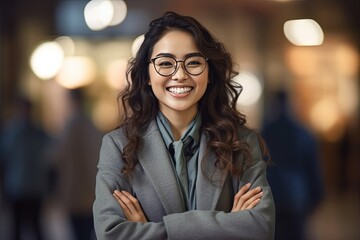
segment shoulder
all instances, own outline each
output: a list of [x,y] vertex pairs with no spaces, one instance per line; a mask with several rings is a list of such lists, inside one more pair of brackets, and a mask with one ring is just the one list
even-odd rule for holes
[[104,135],[104,138],[119,139],[119,140],[124,139],[126,138],[125,133],[125,129],[121,127],[119,128],[117,128],[109,132]]
[[253,141],[259,138],[260,134],[260,133],[253,129],[251,129],[245,126],[242,126],[238,128],[238,136],[240,140],[248,142],[251,141]]
[[[128,143],[128,139],[125,132],[125,127],[120,127],[105,134],[103,138],[103,144],[105,143],[112,142],[116,145],[120,147],[121,149]],[[159,130],[155,121],[151,121],[146,127],[145,126],[143,132],[141,135],[142,138],[144,138],[148,136],[157,131]]]
[[119,149],[121,151],[127,143],[128,141],[123,128],[117,128],[107,133],[103,136],[102,143],[101,145],[103,150],[110,148],[110,149],[114,148],[114,147]]
[[249,150],[251,151],[253,158],[257,158],[265,160],[269,157],[268,154],[267,145],[260,132],[254,129],[250,129],[242,126],[243,127],[239,127],[238,132],[238,136],[240,140],[240,141],[244,141],[249,146]]
[[124,141],[126,140],[126,136],[125,133],[124,128],[119,128],[115,129],[109,132],[104,135],[103,139],[110,139],[114,141]]

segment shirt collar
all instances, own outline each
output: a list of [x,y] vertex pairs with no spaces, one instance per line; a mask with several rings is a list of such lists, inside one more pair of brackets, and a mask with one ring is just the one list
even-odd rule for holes
[[[193,120],[192,120],[187,129],[180,139],[184,142],[191,138],[193,139],[193,146],[198,146],[200,141],[200,133],[201,121],[201,117],[199,113],[198,112]],[[175,141],[173,137],[171,129],[170,124],[164,114],[159,111],[159,112],[156,119],[159,129],[167,147],[169,149],[171,144]]]

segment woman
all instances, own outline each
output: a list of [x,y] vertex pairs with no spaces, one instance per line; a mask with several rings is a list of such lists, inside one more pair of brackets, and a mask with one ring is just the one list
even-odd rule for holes
[[232,60],[222,44],[212,37],[208,31],[193,18],[169,12],[150,23],[150,27],[136,56],[130,63],[128,71],[128,86],[120,95],[125,111],[120,128],[104,136],[99,160],[94,211],[95,228],[98,239],[272,239],[274,230],[274,206],[271,192],[266,179],[263,144],[257,134],[245,127],[245,116],[236,111],[236,101],[240,92],[235,83],[230,80],[236,73],[233,69]]

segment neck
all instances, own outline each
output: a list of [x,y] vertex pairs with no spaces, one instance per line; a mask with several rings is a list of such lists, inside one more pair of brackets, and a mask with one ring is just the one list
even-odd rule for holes
[[165,116],[169,122],[171,127],[172,133],[175,141],[179,140],[184,133],[187,129],[191,122],[194,118],[197,112],[195,110],[193,113],[189,114],[185,114],[181,112],[170,112],[172,113],[166,112],[162,112]]

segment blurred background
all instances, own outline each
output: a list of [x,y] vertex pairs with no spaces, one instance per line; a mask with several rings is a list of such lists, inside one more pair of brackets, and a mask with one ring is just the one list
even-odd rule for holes
[[16,236],[33,239],[42,234],[44,239],[94,239],[91,227],[91,208],[98,155],[102,135],[116,127],[121,113],[117,101],[117,95],[124,86],[127,61],[135,54],[150,21],[169,10],[195,17],[213,33],[215,37],[224,43],[237,65],[239,73],[235,80],[245,87],[238,101],[238,109],[247,115],[248,125],[261,131],[268,143],[274,164],[269,171],[269,181],[272,186],[278,213],[277,239],[301,239],[290,236],[288,232],[305,234],[303,239],[327,240],[332,239],[360,239],[360,129],[359,88],[360,8],[358,0],[125,0],[32,0],[12,0],[0,4],[0,124],[1,129],[0,164],[0,239],[11,239]]

